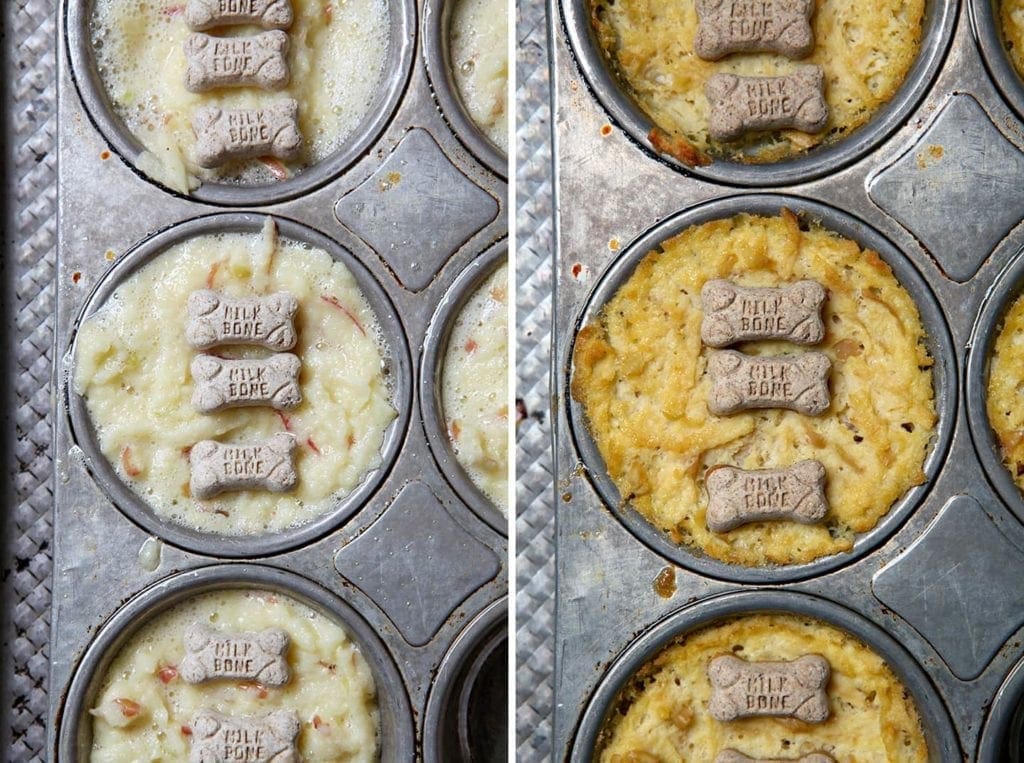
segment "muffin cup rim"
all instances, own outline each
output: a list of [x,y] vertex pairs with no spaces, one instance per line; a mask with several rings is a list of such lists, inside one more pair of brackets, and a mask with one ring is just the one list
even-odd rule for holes
[[[785,194],[768,193],[721,197],[687,208],[648,228],[621,250],[597,280],[574,320],[574,335],[568,347],[560,385],[568,406],[567,420],[572,446],[584,467],[588,481],[612,514],[633,536],[657,554],[697,574],[717,580],[753,584],[769,584],[795,581],[819,576],[859,561],[883,545],[926,499],[952,442],[958,407],[958,369],[948,322],[938,299],[910,257],[883,234],[850,213],[821,202]],[[611,479],[589,429],[584,406],[571,395],[576,340],[582,327],[592,325],[603,307],[629,279],[643,257],[663,242],[690,227],[744,213],[777,216],[785,207],[798,215],[806,214],[825,228],[878,252],[918,307],[933,363],[933,384],[938,421],[935,436],[924,463],[925,482],[910,489],[897,499],[871,530],[858,534],[851,551],[828,555],[803,564],[749,567],[717,560],[686,545],[672,543],[663,532],[623,500]]]
[[[444,292],[431,317],[424,339],[419,388],[422,422],[431,455],[444,478],[473,513],[495,531],[507,536],[509,519],[473,481],[459,460],[446,434],[442,395],[445,354],[451,334],[463,308],[481,285],[503,265],[508,265],[508,240],[503,238],[478,255],[456,278]],[[510,287],[506,292],[511,300],[512,291]]]
[[413,716],[407,692],[395,659],[381,638],[354,606],[305,576],[282,568],[250,563],[232,563],[211,565],[177,573],[156,582],[122,602],[111,616],[99,627],[75,665],[58,716],[58,759],[67,761],[88,759],[87,752],[91,744],[91,725],[88,721],[87,712],[112,661],[127,642],[156,617],[194,597],[223,590],[273,590],[291,598],[341,626],[359,649],[374,676],[378,711],[378,743],[382,761],[411,759],[415,744]]
[[717,160],[704,167],[686,165],[676,158],[655,150],[648,136],[654,124],[626,92],[624,83],[619,82],[594,38],[586,5],[591,0],[559,0],[561,19],[571,56],[590,92],[613,122],[623,130],[631,142],[653,158],[677,171],[702,179],[741,187],[762,188],[788,186],[817,179],[840,170],[862,159],[889,139],[905,123],[931,87],[952,44],[961,0],[926,0],[926,18],[918,55],[893,98],[881,107],[869,121],[838,142],[774,163],[754,164]]
[[630,640],[629,644],[613,658],[588,698],[578,726],[572,738],[569,760],[576,763],[590,760],[612,704],[628,680],[675,639],[727,619],[760,614],[779,614],[811,617],[839,630],[849,633],[881,657],[914,698],[932,760],[960,760],[960,748],[949,713],[938,691],[921,666],[909,652],[881,627],[859,613],[822,596],[801,592],[776,589],[762,589],[719,593],[666,615]]
[[133,173],[162,192],[194,202],[226,207],[263,206],[283,203],[312,193],[340,177],[363,158],[377,142],[398,111],[412,75],[415,54],[417,18],[415,0],[396,0],[387,2],[390,48],[381,76],[381,87],[360,123],[333,153],[285,181],[257,185],[205,182],[187,194],[170,189],[138,167],[138,158],[146,149],[115,112],[95,64],[91,41],[91,17],[96,0],[82,0],[78,2],[66,2],[63,20],[71,80],[92,126]]
[[[70,329],[61,382],[62,401],[72,441],[83,452],[85,469],[104,495],[131,522],[170,545],[207,557],[231,559],[250,559],[278,554],[308,545],[340,527],[364,507],[377,492],[396,463],[411,420],[412,392],[415,383],[407,336],[390,296],[369,269],[350,251],[325,234],[288,218],[260,213],[222,212],[189,219],[164,228],[135,244],[101,276],[84,302]],[[304,524],[261,535],[225,535],[200,531],[157,515],[147,501],[121,478],[101,450],[85,399],[73,387],[79,332],[84,321],[96,313],[126,279],[175,246],[198,237],[220,233],[259,233],[267,217],[275,219],[280,237],[319,248],[348,269],[381,326],[383,359],[393,368],[389,380],[390,402],[397,414],[384,431],[378,466],[365,472],[352,490],[335,501],[332,508]]]

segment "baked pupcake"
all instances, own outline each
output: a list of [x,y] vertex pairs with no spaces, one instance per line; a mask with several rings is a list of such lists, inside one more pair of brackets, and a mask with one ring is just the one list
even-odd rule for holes
[[448,436],[458,460],[477,487],[505,514],[508,510],[508,429],[509,425],[507,288],[508,274],[507,265],[501,265],[477,290],[463,308],[452,330],[442,370],[442,404]]
[[504,0],[458,0],[454,3],[450,29],[450,55],[455,82],[462,101],[472,119],[493,144],[503,152],[508,152],[508,116],[507,102],[508,62],[507,29],[508,5]]
[[[690,165],[703,165],[717,159],[756,164],[775,162],[804,153],[818,145],[837,143],[867,123],[898,92],[921,47],[925,0],[883,0],[871,3],[853,3],[840,0],[815,0],[811,20],[814,44],[810,54],[797,60],[776,53],[740,52],[710,62],[697,55],[698,13],[694,2],[660,3],[641,0],[587,0],[598,43],[625,91],[654,124],[648,138],[657,150]],[[716,141],[710,135],[711,106],[704,88],[715,74],[767,77],[790,75],[808,64],[824,70],[824,93],[830,115],[820,133],[781,129],[751,133],[734,140]]]
[[1007,312],[993,346],[988,374],[986,403],[989,420],[1001,449],[1004,463],[1019,488],[1024,490],[1024,412],[1020,404],[1020,389],[1024,376],[1020,371],[1024,365],[1024,297],[1018,297]]
[[[163,252],[125,279],[104,304],[82,324],[77,338],[73,386],[84,399],[102,451],[119,476],[159,517],[203,532],[239,536],[272,533],[304,525],[329,511],[380,464],[385,431],[396,416],[384,362],[385,350],[377,319],[351,272],[324,251],[279,237],[273,220],[268,218],[262,234],[235,233],[194,237]],[[255,297],[286,298],[295,308],[291,371],[296,371],[301,400],[204,412],[197,407],[201,356],[206,363],[223,365],[240,358],[275,364],[283,355],[266,348],[231,343],[201,351],[190,343],[189,308],[196,294],[241,303]],[[239,490],[202,497],[195,495],[197,443],[205,443],[201,449],[285,440],[294,460],[295,484],[278,492],[261,489]]]
[[[293,712],[298,723],[280,734],[282,746],[294,739],[296,750],[305,761],[369,762],[378,760],[379,719],[374,678],[362,653],[337,623],[282,594],[259,591],[229,590],[197,596],[154,618],[130,638],[111,662],[91,710],[93,743],[90,760],[95,763],[153,760],[189,760],[190,751],[205,737],[196,720],[211,713],[274,728]],[[211,639],[231,638],[243,634],[260,638],[271,629],[282,635],[286,645],[279,658],[287,665],[287,678],[280,686],[264,679],[222,678],[198,681],[187,673],[190,632],[199,628]]]
[[[923,467],[936,426],[932,365],[918,308],[878,254],[784,211],[779,217],[740,215],[691,227],[646,256],[593,323],[580,330],[574,350],[572,394],[582,405],[588,429],[623,500],[674,541],[726,563],[748,566],[800,564],[853,548],[855,534],[871,530],[907,490],[925,481]],[[805,280],[815,281],[828,291],[823,308],[824,337],[814,350],[830,362],[827,406],[817,415],[770,408],[715,416],[709,412],[709,360],[715,352],[702,341],[702,288],[715,279],[727,279],[747,287],[774,287]],[[706,478],[714,467],[735,467],[746,470],[787,469],[807,460],[823,464],[828,510],[822,523],[804,524],[788,521],[754,522],[722,533],[709,530]],[[807,356],[808,350],[784,341],[743,342],[732,348],[747,356]]]
[[[288,72],[287,85],[270,91],[260,87],[220,87],[204,92],[191,92],[187,86],[188,59],[185,42],[193,35],[189,13],[198,0],[144,0],[140,1],[96,0],[92,16],[92,44],[97,68],[114,112],[145,149],[138,168],[173,190],[188,194],[203,182],[270,183],[294,175],[324,159],[339,149],[368,113],[382,82],[390,44],[388,9],[386,0],[290,0],[293,18],[286,29],[265,30],[259,24],[219,27],[208,31],[219,39],[262,38],[281,40]],[[291,159],[266,158],[231,161],[216,168],[203,168],[194,123],[200,109],[242,110],[278,107],[290,100],[297,103],[298,128],[302,138],[302,149]]]
[[[840,763],[855,761],[928,761],[928,748],[914,700],[882,658],[851,635],[812,618],[783,614],[758,614],[726,620],[681,637],[658,654],[631,679],[614,702],[597,745],[599,763],[677,763],[681,761],[711,761],[729,749],[753,759],[797,759],[805,755],[823,754]],[[754,717],[725,721],[715,719],[709,664],[724,655],[750,663],[824,659],[830,670],[823,687],[827,697],[827,718],[822,722],[811,722],[792,717]]]

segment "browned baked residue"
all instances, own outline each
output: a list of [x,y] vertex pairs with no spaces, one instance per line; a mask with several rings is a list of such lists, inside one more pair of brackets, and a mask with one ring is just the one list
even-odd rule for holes
[[654,590],[661,598],[668,599],[673,597],[677,589],[675,568],[669,566],[664,567],[655,579],[653,586]]
[[612,126],[607,123],[601,127],[600,132],[601,136],[607,138],[612,134],[613,130]]
[[698,150],[695,146],[683,137],[671,136],[656,126],[650,131],[648,138],[655,150],[661,153],[674,157],[687,166],[696,167],[708,166],[712,163],[712,159]]
[[919,169],[926,169],[942,160],[944,156],[944,147],[940,145],[929,145],[927,149],[919,153],[916,158],[916,162]]

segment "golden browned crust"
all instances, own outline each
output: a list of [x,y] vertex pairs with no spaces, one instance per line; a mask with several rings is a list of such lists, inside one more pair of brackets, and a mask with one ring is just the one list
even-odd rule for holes
[[[852,636],[820,621],[789,615],[748,615],[716,624],[675,641],[638,672],[615,701],[611,715],[599,741],[598,763],[677,763],[681,761],[710,761],[724,749],[733,748],[753,757],[789,759],[813,752],[827,752],[837,760],[927,762],[928,751],[916,705],[903,685],[880,656]],[[706,711],[712,690],[706,674],[709,660],[724,653],[755,661],[788,661],[810,653],[822,654],[830,663],[832,674],[828,687],[831,716],[823,724],[809,724],[793,719],[754,718],[722,724]]]
[[[571,392],[584,406],[590,430],[609,474],[624,500],[672,539],[725,562],[749,566],[804,563],[852,548],[855,533],[870,531],[908,489],[925,481],[923,466],[936,425],[930,357],[917,307],[878,254],[816,226],[805,226],[790,212],[771,218],[743,215],[691,227],[647,255],[593,323],[583,328],[576,341]],[[832,360],[831,407],[822,416],[808,417],[791,411],[761,410],[720,417],[708,413],[707,349],[701,343],[701,287],[714,278],[727,278],[748,286],[773,286],[806,278],[820,282],[830,293],[823,314],[827,334],[818,348]],[[803,459],[817,459],[827,467],[826,495],[831,508],[823,525],[808,526],[787,522],[756,523],[719,534],[707,530],[705,472],[720,463],[748,469],[783,468]],[[783,342],[757,342],[737,346],[748,354],[782,354],[804,351]]]
[[[701,60],[693,50],[698,21],[694,3],[651,0],[589,0],[592,24],[599,47],[603,50],[625,90],[656,126],[649,136],[655,148],[691,165],[693,156],[721,158],[746,163],[769,163],[803,153],[820,144],[835,143],[867,123],[898,91],[919,52],[922,37],[925,0],[879,0],[865,4],[840,0],[818,0],[812,22],[816,45],[812,54],[800,63],[773,54],[735,54],[715,63]],[[716,144],[708,135],[710,108],[703,86],[714,73],[723,72],[749,76],[789,75],[799,63],[815,64],[825,71],[825,93],[831,114],[825,130],[815,136],[792,129],[752,135],[728,144]]]

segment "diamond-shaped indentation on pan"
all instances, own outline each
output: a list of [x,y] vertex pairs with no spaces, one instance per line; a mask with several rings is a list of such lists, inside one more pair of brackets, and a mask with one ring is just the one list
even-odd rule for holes
[[383,516],[361,535],[338,551],[335,558],[336,569],[377,603],[411,645],[422,646],[429,642],[455,608],[480,586],[495,577],[500,567],[498,558],[490,549],[459,526],[426,485],[417,481],[405,486]]
[[1007,539],[973,497],[962,495],[951,499],[923,535],[904,552],[875,575],[872,587],[876,597],[908,622],[933,646],[956,676],[965,681],[974,679],[982,672],[1006,641],[1024,622],[1024,588],[1019,585],[1024,576],[1024,553]]
[[955,94],[946,103],[935,120],[908,151],[870,183],[869,194],[874,202],[915,235],[949,277],[963,283],[971,278],[1006,234],[1024,218],[1024,196],[1020,192],[1020,179],[1024,173],[1024,154],[1000,132],[977,101],[969,95]]
[[499,208],[497,200],[478,186],[450,162],[431,135],[421,128],[414,128],[407,133],[393,153],[386,159],[374,174],[338,202],[335,211],[340,222],[361,238],[386,260],[404,286],[414,291],[425,288],[447,259],[481,229],[496,218]]

